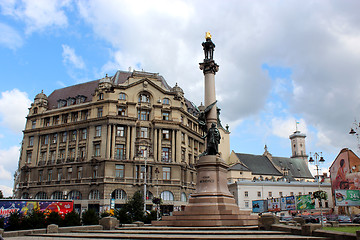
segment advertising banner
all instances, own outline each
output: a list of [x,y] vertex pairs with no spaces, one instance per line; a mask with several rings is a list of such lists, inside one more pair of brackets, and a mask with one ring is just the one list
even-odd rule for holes
[[51,212],[57,212],[63,216],[69,212],[73,211],[73,201],[49,201],[29,200],[0,200],[0,217],[4,217],[5,227],[7,223],[7,220],[11,213],[19,211],[20,214],[24,216],[29,212],[33,210],[39,210],[48,214]]
[[267,204],[266,200],[256,200],[252,201],[252,212],[255,213],[262,213],[267,211]]
[[335,205],[338,206],[360,206],[360,191],[358,190],[343,190],[337,189],[339,190],[335,190]]
[[315,209],[315,202],[311,197],[311,195],[300,195],[295,197],[296,199],[296,204],[297,208],[295,209],[300,210],[311,209]]
[[281,211],[295,210],[296,208],[295,200],[295,196],[290,196],[286,197],[282,197],[280,201]]
[[281,210],[280,207],[280,198],[271,198],[273,199],[269,199],[267,200],[268,206],[268,211],[274,211],[276,212]]

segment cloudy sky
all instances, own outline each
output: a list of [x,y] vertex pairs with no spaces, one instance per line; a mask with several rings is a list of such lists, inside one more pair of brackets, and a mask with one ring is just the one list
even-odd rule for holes
[[222,113],[222,125],[229,124],[231,132],[231,150],[244,153],[263,154],[265,143],[274,156],[287,157],[291,155],[289,136],[295,129],[295,122],[299,121],[299,129],[307,135],[307,152],[322,152],[327,162],[322,167],[326,170],[342,148],[347,147],[358,153],[356,137],[347,134],[355,119],[360,121],[360,26],[360,1],[280,1],[232,0],[220,1],[211,0],[201,1],[145,1],[97,0],[92,1],[2,0],[0,4],[0,70],[1,74],[0,97],[0,189],[9,196],[13,186],[13,175],[17,167],[22,134],[28,109],[36,94],[42,91],[48,95],[55,89],[103,77],[107,74],[112,75],[118,70],[134,69],[160,73],[172,87],[177,83],[184,89],[186,97],[199,105],[203,98],[203,75],[198,66],[203,58],[202,44],[206,31],[210,31],[216,45],[214,58],[221,68],[216,75],[217,96]]

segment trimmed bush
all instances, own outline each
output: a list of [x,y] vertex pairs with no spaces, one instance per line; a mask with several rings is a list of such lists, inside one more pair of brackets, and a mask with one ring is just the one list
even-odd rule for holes
[[93,209],[88,209],[82,213],[82,221],[83,225],[98,225],[99,223],[99,217],[97,212]]
[[63,219],[62,218],[58,212],[52,212],[47,216],[46,221],[47,225],[54,224],[59,225],[57,226],[61,226],[65,223],[63,223]]
[[81,225],[81,221],[80,216],[77,212],[73,210],[73,211],[66,214],[64,218],[63,226],[79,226]]

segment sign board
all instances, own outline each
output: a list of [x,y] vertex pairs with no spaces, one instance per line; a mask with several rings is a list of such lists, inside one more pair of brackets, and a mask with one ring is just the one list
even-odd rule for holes
[[342,190],[339,189],[335,190],[335,205],[338,206],[360,206],[360,191],[358,190]]
[[295,196],[290,196],[286,197],[282,197],[280,201],[281,211],[295,210],[296,208],[295,200]]
[[255,213],[262,213],[267,211],[267,201],[265,200],[256,200],[252,201],[252,212]]
[[311,195],[300,195],[295,197],[296,199],[296,204],[297,208],[295,209],[300,210],[311,209],[315,209],[315,202],[311,197]]
[[281,211],[280,206],[280,198],[271,198],[273,199],[269,199],[267,200],[268,206],[268,211],[275,212]]

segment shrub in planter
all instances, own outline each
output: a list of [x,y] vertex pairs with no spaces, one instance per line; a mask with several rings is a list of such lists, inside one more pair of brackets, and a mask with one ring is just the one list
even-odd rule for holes
[[47,225],[54,224],[59,225],[57,226],[62,226],[63,224],[63,220],[59,213],[57,212],[49,212],[51,213],[47,216],[46,221]]
[[81,225],[81,221],[80,216],[76,211],[72,211],[72,212],[67,213],[64,218],[63,225],[64,226],[79,226]]
[[98,225],[99,223],[99,217],[97,212],[93,209],[88,209],[82,213],[82,223],[85,225]]
[[11,231],[20,230],[21,228],[21,217],[19,211],[17,211],[12,213],[11,213],[8,220],[8,225],[6,229],[6,230]]

